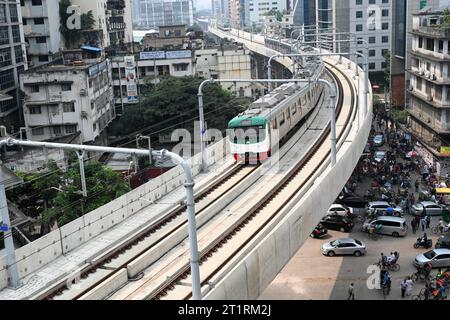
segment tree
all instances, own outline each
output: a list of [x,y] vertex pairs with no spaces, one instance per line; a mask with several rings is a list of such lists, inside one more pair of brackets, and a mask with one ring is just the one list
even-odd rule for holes
[[[121,136],[133,133],[147,127],[154,125],[155,129],[151,131],[167,130],[171,130],[182,127],[193,128],[194,119],[198,118],[198,99],[197,95],[199,86],[204,79],[197,77],[188,76],[186,77],[169,77],[163,78],[156,88],[151,89],[146,95],[142,103],[127,107],[121,118],[113,130],[115,135]],[[225,90],[218,84],[208,84],[203,88],[204,113],[209,128],[225,129],[228,121],[242,111],[249,102],[245,100],[233,98],[231,94]]]
[[91,10],[86,13],[81,14],[80,18],[80,29],[73,28],[68,26],[68,22],[73,20],[72,15],[75,13],[67,13],[68,8],[72,5],[71,0],[61,0],[59,3],[59,7],[60,25],[59,30],[63,36],[66,46],[70,48],[78,43],[82,37],[84,30],[92,29],[96,21]]

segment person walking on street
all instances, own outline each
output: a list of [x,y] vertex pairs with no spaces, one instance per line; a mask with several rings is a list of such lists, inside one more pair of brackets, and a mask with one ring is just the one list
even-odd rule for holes
[[406,291],[407,287],[407,279],[404,279],[401,283],[401,295],[403,299],[405,296]]
[[411,277],[408,277],[408,278],[405,283],[406,285],[406,294],[407,296],[411,296],[412,291],[413,287],[413,280],[412,282]]
[[418,193],[419,191],[419,183],[418,179],[416,179],[415,184],[415,192]]
[[425,230],[425,229],[427,221],[426,217],[422,217],[424,218],[421,218],[420,222],[422,229],[423,233]]
[[425,218],[426,220],[426,229],[430,229],[431,217],[428,213]]
[[416,219],[412,219],[411,224],[412,230],[414,235],[415,234],[416,234],[417,229],[418,225],[417,227],[417,223]]
[[346,300],[355,300],[354,288],[354,284],[352,283],[351,283],[348,290],[348,299]]

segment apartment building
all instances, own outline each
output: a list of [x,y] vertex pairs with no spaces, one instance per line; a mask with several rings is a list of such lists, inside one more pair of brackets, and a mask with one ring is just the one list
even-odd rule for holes
[[59,0],[20,0],[25,39],[27,46],[27,55],[30,68],[31,67],[50,62],[59,54],[59,50],[64,47],[63,40],[59,31],[60,22],[59,11]]
[[115,117],[111,73],[111,64],[109,60],[93,53],[89,50],[72,50],[63,52],[63,58],[55,60],[47,64],[32,68],[21,74],[20,81],[21,90],[25,93],[25,97],[23,109],[28,139],[40,141],[54,140],[73,135],[79,135],[79,142],[86,143],[95,142],[103,132],[108,125]]
[[264,16],[263,33],[268,37],[275,38],[279,37],[284,38],[289,38],[292,31],[294,27],[294,15],[290,14],[285,14],[281,19],[281,21],[278,20],[276,16]]
[[446,160],[450,155],[448,151],[450,144],[450,82],[449,78],[450,70],[450,26],[445,21],[442,12],[427,12],[413,15],[412,28],[412,49],[410,53],[411,62],[411,68],[408,72],[410,77],[410,85],[407,89],[411,97],[411,103],[408,109],[410,116],[410,129],[413,134],[432,156],[433,161],[432,165],[442,162],[447,162]]
[[[251,56],[249,49],[242,48],[231,48],[222,50],[218,49],[211,49],[195,50],[195,66],[196,74],[207,79],[211,78],[216,79],[248,79],[252,78]],[[232,83],[221,83],[221,86],[225,89],[235,93],[238,96],[252,97],[252,83],[240,83],[235,85]]]
[[409,104],[409,94],[405,91],[410,85],[410,75],[405,70],[411,70],[411,61],[409,54],[412,48],[412,24],[413,14],[419,13],[421,10],[428,11],[437,11],[441,6],[450,5],[450,0],[394,0],[392,7],[392,25],[391,29],[392,33],[391,52],[391,102],[394,107],[402,107]]
[[21,100],[19,92],[19,76],[23,71],[27,69],[27,62],[25,52],[25,41],[23,31],[22,19],[19,0],[0,0],[0,125],[5,126],[9,133],[17,132],[23,121],[21,110]]

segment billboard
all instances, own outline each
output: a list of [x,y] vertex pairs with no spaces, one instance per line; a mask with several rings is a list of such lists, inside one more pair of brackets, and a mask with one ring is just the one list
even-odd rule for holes
[[148,51],[144,52],[140,52],[140,60],[144,60],[161,59],[165,59],[165,52],[163,51]]
[[450,147],[442,146],[441,145],[440,152],[440,156],[443,157],[450,157]]
[[192,54],[190,50],[180,50],[176,51],[166,51],[166,58],[168,59],[185,58],[191,58]]
[[134,56],[125,56],[124,59],[125,71],[126,83],[127,91],[128,103],[137,103],[138,101],[138,94],[136,76],[136,65],[135,61]]

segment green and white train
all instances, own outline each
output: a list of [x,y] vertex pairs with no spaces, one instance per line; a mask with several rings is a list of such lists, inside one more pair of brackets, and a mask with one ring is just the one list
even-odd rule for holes
[[315,108],[321,98],[324,88],[323,84],[314,81],[325,76],[325,68],[323,63],[320,59],[312,58],[305,64],[304,74],[302,78],[310,79],[311,83],[287,83],[280,86],[268,94],[251,104],[247,110],[230,121],[228,125],[229,148],[236,161],[247,163],[256,161],[260,162],[265,160],[271,156],[272,144],[271,133],[278,129],[278,139],[281,140],[306,116]]

